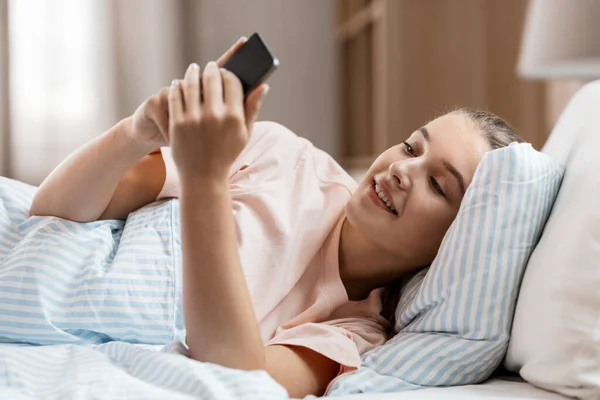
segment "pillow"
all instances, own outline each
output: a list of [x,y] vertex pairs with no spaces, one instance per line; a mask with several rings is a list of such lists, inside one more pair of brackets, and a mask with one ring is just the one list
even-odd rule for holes
[[338,377],[331,385],[331,394],[345,394],[365,392],[389,392],[437,386],[465,385],[480,382],[489,377],[503,359],[508,343],[511,322],[519,285],[525,265],[540,235],[555,198],[563,173],[563,169],[547,156],[534,150],[529,144],[514,144],[485,154],[462,202],[458,215],[443,239],[438,255],[428,270],[418,273],[404,288],[396,314],[398,334],[385,344],[364,354],[362,366],[356,372]]
[[543,151],[567,166],[564,180],[543,235],[528,264],[515,313],[511,342],[508,351],[505,366],[510,370],[519,372],[524,379],[537,386],[578,398],[600,398],[600,159],[597,154],[600,147],[600,117],[597,110],[600,103],[600,82],[593,82],[580,90],[566,108]]
[[176,338],[180,303],[177,299],[180,286],[175,270],[179,255],[177,243],[179,236],[178,221],[173,201],[154,203],[129,215],[126,222],[113,220],[79,223],[53,217],[27,217],[35,188],[16,181],[0,177],[0,342],[24,342],[36,344],[85,343],[101,343],[114,340],[152,344],[165,344]]

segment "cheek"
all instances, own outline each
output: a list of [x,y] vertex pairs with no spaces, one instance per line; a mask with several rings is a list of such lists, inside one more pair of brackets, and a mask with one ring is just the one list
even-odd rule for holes
[[416,248],[420,248],[425,252],[436,251],[440,243],[455,217],[457,213],[447,205],[442,203],[442,200],[421,194],[417,197],[413,196],[408,203],[403,216],[399,221],[398,228],[402,230],[409,236],[409,240]]

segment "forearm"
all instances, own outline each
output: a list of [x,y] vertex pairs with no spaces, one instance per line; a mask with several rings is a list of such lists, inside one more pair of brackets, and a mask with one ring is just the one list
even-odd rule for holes
[[201,179],[187,180],[181,179],[181,231],[182,235],[184,311],[188,345],[191,357],[200,361],[210,362],[238,369],[265,369],[265,353],[251,299],[241,267],[237,245],[235,226],[231,208],[231,199],[226,179]]
[[40,186],[33,200],[30,215],[50,215],[72,220],[86,222],[98,219],[107,207],[123,175],[129,169],[148,152],[148,149],[143,149],[132,144],[125,134],[125,129],[129,129],[130,119],[124,119],[102,135],[88,143],[73,153],[52,172]]

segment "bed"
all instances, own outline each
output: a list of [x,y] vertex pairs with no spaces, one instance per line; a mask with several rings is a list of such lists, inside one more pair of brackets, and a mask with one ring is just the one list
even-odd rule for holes
[[495,400],[524,399],[566,400],[566,397],[537,388],[518,378],[494,378],[482,384],[444,388],[436,388],[397,393],[367,394],[338,397],[337,399],[344,400],[427,400],[453,400],[484,399]]
[[[166,346],[160,344],[179,337],[182,327],[181,305],[172,300],[172,294],[161,291],[159,297],[155,296],[157,282],[174,290],[182,283],[170,273],[154,275],[153,263],[161,263],[171,269],[180,256],[176,245],[180,238],[168,227],[178,216],[170,201],[156,203],[130,216],[128,224],[137,234],[130,237],[126,222],[112,221],[77,224],[55,218],[28,218],[28,208],[36,188],[0,177],[0,292],[12,292],[10,296],[0,295],[0,399],[118,399],[286,399],[288,393],[263,371],[238,371],[211,364],[195,362],[177,353],[177,340]],[[568,399],[561,395],[538,388],[516,376],[495,376],[481,384],[405,391],[398,393],[366,394],[337,397],[341,399],[408,400],[439,399]],[[89,241],[79,244],[81,252],[54,255],[54,260],[69,257],[64,263],[48,264],[49,254],[62,246],[73,248],[72,236],[84,233]],[[130,290],[147,291],[150,301],[129,307],[126,296]],[[574,135],[565,135],[559,147],[571,148],[576,140]],[[145,272],[144,287],[132,287],[131,281],[137,281],[140,270]],[[64,284],[52,285],[48,274],[61,274]],[[137,268],[133,273],[130,267],[132,256],[139,265],[147,265],[147,270]],[[78,275],[69,269],[71,265],[85,266]],[[110,316],[109,322],[99,322],[93,319],[99,315]],[[32,269],[41,272],[36,279],[31,276]],[[591,88],[600,95],[600,83]],[[147,228],[144,235],[139,235],[139,227]],[[61,235],[46,235],[53,230]]]
[[[0,399],[64,399],[117,399],[286,399],[288,393],[263,371],[244,372],[206,363],[199,363],[180,355],[176,348],[183,328],[181,305],[173,294],[181,284],[174,271],[180,257],[179,234],[171,225],[179,218],[176,201],[157,202],[131,214],[127,221],[102,221],[80,224],[56,218],[28,217],[28,207],[36,188],[0,177],[0,340],[6,343],[0,345]],[[458,399],[479,398],[502,399],[563,399],[515,378],[495,378],[483,384],[435,389],[426,389],[387,394],[369,394],[339,397],[343,399]],[[146,299],[143,303],[132,301],[131,291],[138,292],[133,300]]]
[[[210,364],[195,362],[180,355],[173,354],[161,346],[147,346],[113,342],[97,346],[59,345],[39,347],[0,345],[0,398],[13,400],[24,399],[63,399],[67,398],[88,399],[256,399],[272,400],[287,398],[286,392],[262,371],[242,372]],[[516,377],[504,378],[494,378],[480,385],[425,389],[398,393],[367,394],[337,397],[342,400],[416,400],[439,399],[539,399],[558,400],[567,398],[537,388]]]

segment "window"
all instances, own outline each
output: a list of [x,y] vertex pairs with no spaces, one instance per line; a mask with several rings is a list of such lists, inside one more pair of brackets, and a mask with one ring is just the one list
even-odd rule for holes
[[102,1],[96,0],[9,0],[9,42],[11,121],[13,163],[12,167],[16,178],[36,184],[77,145],[89,140],[91,131],[95,128],[96,113],[100,108],[96,76],[100,65],[98,38],[101,18],[98,18]]

